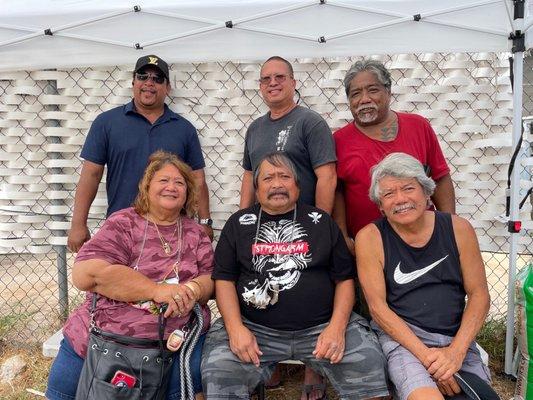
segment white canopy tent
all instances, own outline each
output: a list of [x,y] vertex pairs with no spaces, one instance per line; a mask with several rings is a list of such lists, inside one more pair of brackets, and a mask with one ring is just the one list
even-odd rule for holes
[[[142,54],[156,53],[170,63],[228,60],[258,60],[276,54],[290,58],[311,58],[376,54],[436,52],[514,52],[514,85],[513,148],[518,144],[521,133],[523,51],[531,46],[533,39],[527,32],[533,23],[529,1],[516,2],[525,7],[525,18],[515,18],[515,2],[509,0],[352,0],[281,0],[183,1],[153,0],[144,3],[131,0],[3,0],[0,19],[0,71],[28,70],[125,64],[131,63]],[[513,289],[509,293],[506,372],[511,373],[513,321]],[[517,167],[512,173],[510,221],[518,221],[519,188]],[[514,285],[517,235],[512,233],[510,247],[509,289]]]
[[141,52],[153,52],[171,62],[185,62],[227,60],[257,60],[274,53],[292,57],[327,57],[352,55],[427,52],[510,51],[508,36],[513,30],[511,0],[444,0],[436,2],[429,0],[303,0],[289,1],[285,0],[179,1],[154,0],[144,3],[131,0],[90,0],[4,0],[0,20],[0,48],[3,55],[0,61],[0,70],[113,65],[136,59]]

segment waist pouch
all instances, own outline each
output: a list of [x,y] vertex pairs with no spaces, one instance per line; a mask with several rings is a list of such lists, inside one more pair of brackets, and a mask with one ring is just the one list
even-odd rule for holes
[[[94,326],[90,329],[87,353],[81,373],[76,394],[76,400],[119,400],[123,399],[136,400],[164,400],[166,396],[167,386],[173,361],[173,353],[167,350],[163,340],[164,325],[166,321],[160,313],[159,324],[159,340],[155,340],[136,338],[103,331]],[[117,379],[121,382],[112,383],[117,371],[129,375],[128,379]]]

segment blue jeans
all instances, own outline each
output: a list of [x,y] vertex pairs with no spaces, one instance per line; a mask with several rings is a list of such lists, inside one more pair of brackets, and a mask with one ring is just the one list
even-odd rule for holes
[[[49,374],[46,398],[50,400],[75,400],[75,396],[80,376],[84,361],[72,348],[68,341],[65,337],[61,342],[58,354],[53,363]],[[202,392],[200,369],[201,355],[206,334],[200,336],[191,356],[190,364],[195,394],[196,393]],[[167,395],[167,400],[181,400],[179,357],[179,351],[174,356],[174,360],[169,381]]]

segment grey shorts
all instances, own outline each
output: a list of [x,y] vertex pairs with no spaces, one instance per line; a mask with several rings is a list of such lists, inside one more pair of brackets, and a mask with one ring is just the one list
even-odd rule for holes
[[[395,399],[406,400],[411,392],[422,387],[430,387],[437,388],[436,384],[421,362],[408,350],[403,347],[382,330],[373,322],[372,326],[378,335],[379,342],[387,359],[389,377],[394,385],[395,395]],[[475,342],[471,342],[460,371],[470,372],[478,376],[484,380],[490,383],[490,373],[488,368],[483,363],[479,351],[476,346]],[[410,328],[421,341],[428,346],[433,347],[447,347],[451,342],[453,337],[440,334],[427,332],[411,324],[407,324]],[[454,400],[467,399],[464,395],[454,396]]]
[[327,360],[317,360],[312,354],[319,335],[328,324],[323,324],[307,329],[295,331],[283,331],[275,330],[244,320],[245,325],[252,331],[263,354],[260,358],[260,366],[256,368],[253,364],[241,362],[230,350],[227,333],[221,318],[214,323],[209,331],[204,345],[201,370],[204,393],[207,400],[224,399],[248,399],[251,391],[262,381],[268,380],[277,362],[285,360],[300,360],[318,372],[327,377],[342,399],[363,399],[389,395],[385,367],[385,360],[376,337],[366,320],[353,312],[345,333],[346,347],[344,356],[340,363],[332,364]]

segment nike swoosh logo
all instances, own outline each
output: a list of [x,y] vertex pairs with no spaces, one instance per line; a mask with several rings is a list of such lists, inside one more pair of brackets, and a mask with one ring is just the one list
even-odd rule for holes
[[424,268],[408,273],[403,273],[400,268],[401,260],[395,269],[394,274],[394,279],[396,283],[401,284],[406,284],[416,279],[425,274],[437,266],[449,256],[447,254],[446,256],[438,260]]

